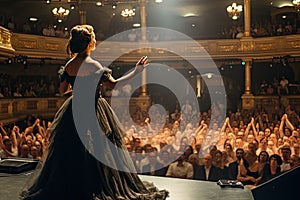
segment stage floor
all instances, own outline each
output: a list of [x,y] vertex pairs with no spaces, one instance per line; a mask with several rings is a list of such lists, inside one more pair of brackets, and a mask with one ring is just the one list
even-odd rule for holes
[[[154,183],[159,189],[165,189],[170,192],[170,196],[167,200],[215,200],[252,200],[254,199],[251,192],[248,188],[241,189],[237,188],[226,188],[222,189],[214,182],[199,181],[193,180],[180,179],[160,177],[148,176],[140,175],[140,178],[143,180]],[[0,200],[18,200],[18,195],[31,173],[13,174],[0,173]]]

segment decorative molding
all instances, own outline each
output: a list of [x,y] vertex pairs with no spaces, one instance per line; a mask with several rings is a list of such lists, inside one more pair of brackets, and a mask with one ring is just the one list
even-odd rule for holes
[[[97,47],[95,54],[108,59],[117,57],[125,62],[131,60],[135,59],[146,53],[152,58],[169,61],[174,60],[182,60],[182,57],[173,53],[176,52],[187,56],[191,59],[207,59],[211,58],[216,59],[247,59],[245,58],[255,59],[266,58],[271,59],[275,56],[284,56],[288,54],[294,56],[300,56],[300,34],[292,35],[256,38],[246,37],[240,39],[206,40],[198,40],[198,46],[186,41],[156,41],[155,43],[145,42],[110,42],[101,44],[101,49]],[[10,39],[5,39],[5,44],[0,43],[0,55],[3,55],[7,48],[16,55],[21,54],[30,57],[51,57],[55,59],[60,59],[64,60],[69,57],[66,53],[67,40],[68,39],[33,35],[13,33]],[[10,32],[0,31],[0,40]],[[153,50],[152,45],[157,48]],[[11,44],[7,44],[8,40]],[[204,55],[200,53],[205,52]]]

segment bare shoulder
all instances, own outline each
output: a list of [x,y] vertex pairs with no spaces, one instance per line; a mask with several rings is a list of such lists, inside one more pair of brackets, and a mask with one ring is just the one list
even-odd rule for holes
[[103,66],[99,63],[101,62],[97,62],[99,61],[93,59],[90,57],[89,56],[86,60],[86,62],[92,69],[93,67],[95,71],[96,69],[96,71],[100,69],[103,69]]

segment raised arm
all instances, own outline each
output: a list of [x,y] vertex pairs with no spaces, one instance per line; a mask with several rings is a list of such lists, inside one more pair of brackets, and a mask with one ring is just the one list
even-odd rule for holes
[[6,131],[3,127],[3,123],[1,121],[0,124],[0,132],[1,130],[0,134],[4,135],[2,136],[8,135]]
[[230,118],[228,118],[227,125],[229,129],[229,132],[233,133],[234,132],[231,126],[230,122]]
[[255,121],[253,117],[251,118],[251,122],[250,122],[252,126],[252,128],[255,138],[257,138],[258,133],[259,129],[256,129],[255,125]]
[[246,135],[244,135],[246,139],[249,134],[249,132],[252,126],[252,122],[251,124],[252,118],[254,120],[252,117],[251,120],[248,124],[246,128],[244,134]]
[[17,134],[19,134],[19,127],[18,126],[14,126],[12,130],[11,135],[12,145],[15,150],[18,146],[17,138]]
[[228,120],[229,122],[229,117],[226,117],[225,122],[224,122],[222,127],[221,128],[220,132],[225,132],[225,130],[227,126]]
[[150,119],[147,117],[144,122],[145,122],[145,123],[147,126],[149,132],[154,132],[154,131],[150,123]]
[[148,65],[148,60],[147,56],[143,56],[136,64],[134,70],[133,70],[127,74],[117,79],[114,79],[112,75],[108,75],[108,81],[101,83],[105,86],[112,89],[114,88],[117,83],[119,85],[117,86],[122,86],[128,83],[128,81],[132,78],[137,74],[140,72],[142,72],[144,68],[146,68]]
[[287,114],[285,118],[285,123],[288,128],[292,131],[294,131],[294,129],[295,129],[293,125],[289,120]]
[[197,136],[198,134],[202,128],[204,123],[205,123],[204,120],[201,120],[201,121],[195,132],[196,134]]
[[281,119],[280,125],[279,128],[279,134],[281,138],[284,136],[284,129],[283,129],[285,122],[286,114],[284,114]]

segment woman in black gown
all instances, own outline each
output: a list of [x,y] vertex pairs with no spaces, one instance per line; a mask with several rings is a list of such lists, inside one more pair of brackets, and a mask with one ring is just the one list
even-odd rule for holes
[[137,199],[166,199],[169,193],[165,190],[159,190],[154,186],[141,181],[137,175],[122,139],[124,135],[118,120],[108,103],[101,96],[99,86],[102,84],[106,86],[113,87],[117,84],[124,84],[130,79],[140,72],[149,64],[146,56],[142,57],[136,65],[133,71],[115,80],[110,74],[109,70],[104,69],[101,64],[90,57],[91,52],[95,49],[96,42],[93,27],[88,25],[77,25],[71,29],[71,33],[68,45],[68,51],[73,57],[60,71],[60,93],[67,93],[71,91],[70,96],[64,103],[56,114],[51,126],[49,129],[50,133],[50,143],[41,164],[39,165],[21,193],[20,198],[27,200],[86,200],[99,199],[104,200]]

